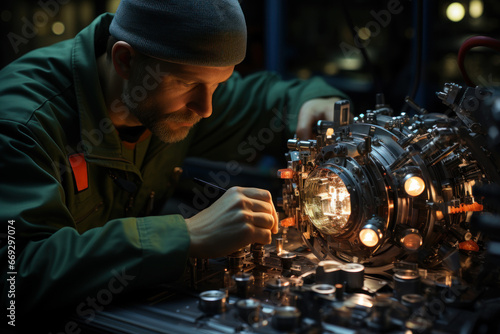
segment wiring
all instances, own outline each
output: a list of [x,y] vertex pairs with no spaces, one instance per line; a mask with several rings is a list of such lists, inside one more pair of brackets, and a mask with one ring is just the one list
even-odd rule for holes
[[468,86],[474,87],[476,86],[469,76],[465,68],[465,56],[469,50],[475,47],[487,47],[499,52],[500,52],[500,41],[490,37],[482,36],[475,36],[466,40],[462,45],[459,50],[458,56],[457,60],[459,68],[464,79],[464,80]]

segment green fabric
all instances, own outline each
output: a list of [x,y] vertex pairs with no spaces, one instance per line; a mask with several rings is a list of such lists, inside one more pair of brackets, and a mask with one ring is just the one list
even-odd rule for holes
[[[283,82],[276,75],[262,73],[243,78],[236,73],[215,92],[213,117],[201,122],[183,142],[167,145],[152,137],[147,145],[138,145],[140,163],[138,167],[126,159],[121,142],[107,115],[97,73],[96,56],[104,52],[111,15],[104,14],[71,40],[31,52],[0,71],[0,220],[3,233],[7,233],[9,220],[14,220],[16,244],[16,320],[25,322],[37,315],[44,315],[48,320],[59,315],[61,310],[87,315],[84,303],[106,291],[124,292],[175,280],[182,276],[188,256],[189,237],[184,219],[178,215],[145,217],[154,191],[154,207],[160,207],[173,192],[174,168],[181,165],[187,154],[213,159],[249,161],[249,137],[259,138],[259,151],[279,149],[293,133],[298,109],[307,100],[315,97],[343,95],[318,79],[307,82],[295,80]],[[68,157],[76,153],[85,153],[89,184],[86,190],[78,192]],[[0,251],[1,259],[2,308],[8,307],[7,260],[7,246],[2,242]],[[291,118],[287,116],[287,128],[282,131],[276,117],[283,117],[285,109]],[[119,275],[133,277],[120,290]],[[123,182],[138,188],[131,192],[124,190]],[[270,141],[268,131],[258,133],[262,127],[274,131]]]

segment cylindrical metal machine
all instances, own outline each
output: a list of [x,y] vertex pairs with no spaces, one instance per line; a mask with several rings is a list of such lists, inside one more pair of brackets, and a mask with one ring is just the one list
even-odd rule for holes
[[[469,240],[475,245],[479,235],[471,236],[469,229],[465,229],[473,212],[487,211],[482,198],[473,195],[473,188],[500,180],[498,169],[500,159],[497,153],[488,151],[485,133],[474,117],[461,103],[474,97],[474,89],[461,90],[453,85],[447,85],[439,97],[454,110],[456,116],[441,114],[405,115],[393,116],[391,109],[386,106],[375,110],[370,110],[349,122],[350,117],[342,117],[343,122],[318,121],[318,137],[314,140],[289,140],[288,168],[280,171],[280,175],[284,175],[283,204],[287,219],[294,222],[305,243],[320,259],[362,264],[367,267],[381,267],[396,261],[417,262],[420,267],[432,267],[444,261],[439,252],[440,245],[454,245],[458,242],[467,241],[462,247],[470,247]],[[340,101],[335,109],[337,118],[339,112],[348,113],[348,102]]]

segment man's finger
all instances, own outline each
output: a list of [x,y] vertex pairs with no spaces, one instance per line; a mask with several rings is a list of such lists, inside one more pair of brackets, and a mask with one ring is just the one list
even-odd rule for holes
[[266,244],[270,244],[272,240],[271,231],[268,229],[256,228],[254,232],[254,239],[253,243]]
[[269,229],[270,230],[274,227],[275,221],[274,217],[272,214],[259,212],[255,212],[251,214],[250,213],[251,219],[250,223],[259,228]]

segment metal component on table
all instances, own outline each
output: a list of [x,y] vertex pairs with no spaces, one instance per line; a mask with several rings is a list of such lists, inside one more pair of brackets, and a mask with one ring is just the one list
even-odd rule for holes
[[281,331],[293,331],[300,327],[300,318],[301,314],[299,310],[295,307],[291,306],[283,306],[276,309],[271,322],[274,329]]
[[230,272],[237,272],[242,270],[244,264],[245,256],[246,258],[246,253],[245,249],[241,249],[229,255],[228,256],[228,267]]
[[283,252],[279,255],[280,261],[281,259],[282,269],[285,271],[290,270],[291,266],[292,266],[293,262],[297,256],[296,254],[289,252]]
[[413,294],[409,293],[411,294],[405,294],[401,296],[401,303],[405,306],[409,308],[413,311],[417,311],[420,307],[424,306],[425,301],[425,297],[423,295],[419,294]]
[[418,316],[408,320],[405,322],[405,326],[407,330],[411,331],[411,333],[415,333],[430,334],[432,330],[432,326],[433,324],[430,320],[423,317],[418,317]]
[[385,297],[376,297],[374,301],[372,311],[370,316],[368,320],[368,327],[379,332],[386,332],[392,327],[390,313],[392,303],[390,299]]
[[247,299],[242,299],[236,302],[236,308],[238,309],[238,313],[242,320],[248,323],[248,324],[252,324],[258,322],[260,318],[260,312],[262,305],[260,301],[256,299],[251,298]]
[[282,278],[278,277],[279,278],[272,279],[267,282],[265,289],[267,293],[266,295],[269,301],[274,305],[282,305],[287,302],[286,297],[290,290],[290,283]]
[[199,298],[199,308],[204,312],[208,314],[219,314],[225,312],[227,308],[227,300],[225,292],[218,290],[211,290],[200,293]]
[[413,294],[418,294],[420,291],[420,277],[418,273],[412,270],[401,270],[396,272],[393,276],[394,284],[395,294],[400,300],[404,295]]
[[279,256],[283,251],[284,241],[284,238],[282,237],[278,237],[275,239],[276,245],[276,252]]
[[346,283],[347,289],[351,291],[356,290],[362,289],[364,284],[364,266],[360,264],[352,263],[342,265],[341,269],[343,273],[343,279]]
[[316,269],[316,282],[319,283],[331,284],[334,285],[338,283],[343,283],[343,275],[342,268],[343,264],[340,262],[332,260],[326,260],[324,261],[320,261]]
[[336,290],[335,286],[328,284],[316,284],[312,286],[311,285],[311,290],[316,293],[320,295],[330,295],[334,294]]
[[271,290],[272,291],[280,291],[282,292],[289,291],[290,284],[289,282],[278,277],[279,278],[272,279],[267,282],[267,288]]
[[344,299],[344,297],[345,289],[343,284],[337,283],[339,284],[335,284],[335,297],[337,301],[343,301]]
[[252,287],[254,280],[254,276],[250,273],[244,272],[243,271],[236,273],[233,277],[236,285],[237,291],[237,296],[240,298],[248,298],[249,292]]
[[251,246],[251,250],[250,250],[253,256],[253,261],[255,265],[263,265],[263,263],[265,255],[265,249],[263,245],[261,244],[252,244]]

